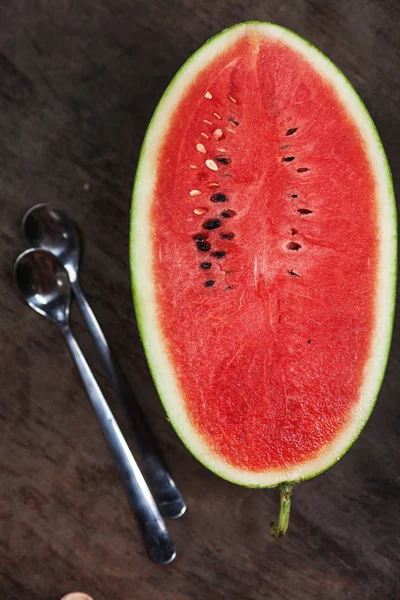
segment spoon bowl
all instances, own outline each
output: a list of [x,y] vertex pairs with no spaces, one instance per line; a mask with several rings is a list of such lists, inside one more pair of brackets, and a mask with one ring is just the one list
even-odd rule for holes
[[16,282],[19,290],[29,306],[42,315],[63,326],[68,322],[71,292],[68,275],[59,259],[48,251],[40,249],[29,249],[20,255],[16,261],[14,270]]
[[42,248],[50,252],[59,258],[67,271],[71,283],[76,282],[79,265],[79,238],[76,230],[68,216],[61,210],[56,207],[46,204],[39,204],[34,206],[25,214],[22,225],[24,235],[30,245],[34,248]]

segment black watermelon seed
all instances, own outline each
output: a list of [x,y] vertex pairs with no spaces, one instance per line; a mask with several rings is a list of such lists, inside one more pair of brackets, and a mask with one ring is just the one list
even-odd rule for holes
[[298,277],[300,277],[300,275],[294,271],[293,270],[289,270],[288,273],[293,276]]
[[201,243],[199,244],[198,245],[198,249],[205,252],[210,250],[210,244],[206,243]]
[[301,245],[299,243],[295,242],[292,241],[287,244],[287,248],[290,250],[293,250],[298,251],[301,247]]
[[201,243],[205,241],[205,240],[204,236],[199,235],[195,235],[197,236],[193,236],[195,237],[193,238],[196,243]]
[[296,235],[298,232],[299,231],[293,228],[291,228],[291,233],[292,235]]
[[298,198],[298,195],[296,194],[292,194],[291,197],[294,198]]
[[219,259],[219,258],[223,258],[226,254],[226,252],[224,251],[216,251],[212,253],[213,256]]
[[232,215],[228,212],[223,212],[222,211],[221,216],[225,218],[230,218],[231,216]]
[[229,158],[225,157],[215,157],[215,160],[220,163],[226,165],[230,164],[231,162],[231,160]]
[[231,240],[233,239],[234,235],[235,234],[227,233],[225,234],[221,234],[221,236],[220,237],[224,239]]
[[298,167],[297,172],[302,173],[309,171],[311,169],[304,167],[300,168],[299,169]]
[[212,264],[208,262],[205,262],[201,263],[200,267],[203,269],[210,269],[212,265]]
[[215,193],[217,194],[212,195],[210,199],[213,202],[225,202],[227,201],[227,197],[225,194],[219,193]]
[[221,221],[218,219],[214,219],[207,221],[203,224],[203,228],[208,230],[212,230],[220,227],[221,225]]
[[207,280],[204,285],[206,286],[204,287],[209,287],[213,286],[215,282],[213,281],[215,280]]
[[302,209],[298,209],[297,213],[305,215],[312,214],[313,211],[310,210],[305,208],[300,208]]
[[231,290],[232,288],[232,287],[228,285],[225,289],[226,290]]
[[294,160],[295,158],[294,156],[291,156],[287,157],[283,157],[282,160],[284,162],[290,162]]
[[240,122],[236,120],[231,117],[229,117],[228,121],[232,123],[236,126],[239,126],[240,124]]
[[311,343],[311,339],[310,338],[307,342],[309,345]]
[[287,131],[286,135],[288,136],[294,134],[297,130],[299,128],[295,127],[297,128],[292,128]]

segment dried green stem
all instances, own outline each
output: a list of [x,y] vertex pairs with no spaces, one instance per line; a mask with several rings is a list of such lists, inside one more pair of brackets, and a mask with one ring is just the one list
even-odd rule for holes
[[272,535],[277,538],[282,537],[287,531],[289,523],[290,512],[291,502],[291,498],[293,486],[292,484],[281,484],[278,488],[280,495],[280,504],[279,519],[277,527],[274,522],[271,522],[270,530]]

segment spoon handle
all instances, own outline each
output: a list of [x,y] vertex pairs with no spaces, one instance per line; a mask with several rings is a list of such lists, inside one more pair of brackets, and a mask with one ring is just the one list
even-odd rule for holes
[[175,547],[144,478],[119,428],[107,403],[68,325],[62,325],[60,328],[74,359],[99,422],[116,464],[130,504],[133,511],[137,518],[149,556],[156,563],[167,564],[175,558],[176,552]]
[[130,419],[133,435],[142,459],[143,468],[155,499],[162,515],[167,518],[177,518],[184,514],[186,507],[184,500],[171,475],[155,438],[120,366],[108,344],[97,320],[77,280],[71,282],[74,294],[105,367],[119,399]]

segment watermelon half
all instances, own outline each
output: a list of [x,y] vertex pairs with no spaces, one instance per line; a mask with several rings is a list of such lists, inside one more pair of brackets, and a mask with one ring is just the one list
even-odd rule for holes
[[274,24],[251,22],[234,26],[211,39],[185,63],[166,91],[152,119],[143,145],[134,186],[131,225],[131,266],[135,311],[152,375],[170,421],[185,445],[210,470],[236,484],[258,487],[281,487],[281,514],[276,536],[286,531],[292,485],[323,472],[340,459],[360,433],[374,405],[385,370],[390,343],[395,300],[396,258],[396,212],[390,171],[380,139],[367,110],[346,78],[321,52],[294,33]]

